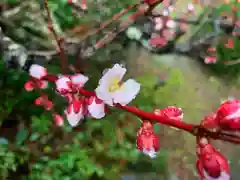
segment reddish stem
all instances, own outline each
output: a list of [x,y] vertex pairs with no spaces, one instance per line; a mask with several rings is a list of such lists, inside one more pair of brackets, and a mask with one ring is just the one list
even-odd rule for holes
[[119,104],[118,103],[115,107],[122,109],[131,113],[143,119],[149,119],[147,120],[157,121],[159,123],[174,127],[180,129],[184,130],[190,133],[194,133],[193,132],[195,128],[195,125],[186,123],[181,121],[171,120],[173,119],[163,117],[155,114],[151,112],[146,112],[142,110],[132,106],[128,106],[128,105],[123,106]]
[[[123,106],[119,104],[115,104],[115,106],[114,107],[127,111],[137,116],[142,119],[145,119],[158,122],[158,123],[177,128],[185,131],[190,133],[195,136],[207,136],[212,138],[213,139],[217,140],[221,140],[237,144],[240,144],[240,138],[238,137],[232,137],[222,133],[223,132],[212,132],[207,129],[206,129],[200,125],[196,125],[188,123],[186,123],[182,121],[177,121],[170,118],[165,117],[157,115],[152,112],[146,112],[133,106],[129,106],[127,105]],[[83,95],[88,96],[96,96],[96,94],[95,93],[84,89],[80,89],[78,92]]]

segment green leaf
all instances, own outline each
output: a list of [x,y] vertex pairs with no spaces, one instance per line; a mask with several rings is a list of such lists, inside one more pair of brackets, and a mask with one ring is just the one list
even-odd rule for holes
[[23,144],[23,143],[27,138],[28,134],[28,130],[24,128],[22,129],[18,132],[18,133],[16,137],[16,144],[19,145]]
[[40,136],[38,133],[34,133],[30,136],[29,140],[32,141],[36,141]]
[[104,171],[103,168],[96,168],[96,170],[95,170],[98,176],[101,177],[104,175]]

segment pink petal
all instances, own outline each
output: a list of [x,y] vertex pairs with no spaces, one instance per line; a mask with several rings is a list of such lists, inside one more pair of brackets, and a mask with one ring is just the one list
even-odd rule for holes
[[206,58],[205,56],[204,63],[207,64],[215,64],[217,61],[217,57],[215,56],[207,56]]

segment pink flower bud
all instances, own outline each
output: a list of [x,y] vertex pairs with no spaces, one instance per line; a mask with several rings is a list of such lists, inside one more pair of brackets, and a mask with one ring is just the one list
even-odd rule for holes
[[157,115],[168,118],[173,120],[180,121],[183,119],[183,112],[181,108],[178,108],[173,106],[169,106],[163,109],[158,109],[154,110],[154,114]]
[[216,118],[219,122],[220,127],[224,130],[240,130],[240,101],[236,99],[234,100],[230,100],[226,101],[222,104],[220,106],[217,110],[216,117]]
[[196,165],[200,178],[206,180],[230,180],[230,175],[229,166],[227,160],[210,144],[206,138],[201,138],[198,142],[197,152],[198,158]]
[[71,103],[69,104],[67,108],[64,112],[70,125],[73,126],[73,127],[78,125],[81,119],[82,120],[84,118],[85,112],[85,105],[83,100],[79,98],[73,98]]
[[47,81],[35,79],[34,81],[32,80],[27,81],[24,85],[24,89],[27,91],[33,91],[35,89],[39,89],[37,88],[42,89],[46,89],[48,87],[48,83]]
[[207,64],[215,64],[217,61],[217,57],[215,56],[207,56],[206,58],[205,56],[204,63]]
[[37,64],[34,64],[30,67],[29,72],[30,76],[31,76],[37,79],[40,79],[47,75],[47,69]]
[[35,100],[35,104],[38,105],[42,105],[42,97],[39,97]]
[[49,100],[47,96],[48,95],[43,95],[39,97],[35,100],[35,104],[41,106],[42,106],[47,110],[51,110],[53,106],[53,105],[52,101]]
[[149,41],[150,44],[155,47],[160,47],[160,48],[165,46],[168,42],[168,40],[164,37],[157,35],[152,35],[151,39]]
[[50,110],[51,110],[53,106],[53,102],[49,100],[45,102],[44,105],[43,105],[45,109],[49,111]]
[[62,126],[64,124],[64,120],[63,117],[58,114],[53,114],[53,117],[55,121],[55,124],[58,126]]
[[87,8],[87,1],[85,0],[81,0],[81,8],[84,10],[88,9]]
[[234,49],[234,41],[232,39],[228,39],[226,45],[225,43],[225,47],[230,49]]
[[151,122],[147,121],[143,121],[142,123],[142,127],[138,130],[137,134],[137,138],[136,142],[137,148],[138,149],[143,152],[143,153],[148,155],[152,158],[154,158],[156,155],[156,153],[159,149],[159,141],[158,136],[155,135],[154,132],[153,126]]
[[103,101],[94,96],[93,96],[89,98],[88,103],[88,111],[91,117],[98,119],[100,119],[104,117],[105,115],[106,110],[106,106],[103,102]]
[[35,88],[34,83],[31,81],[27,81],[24,85],[24,89],[27,91],[33,91]]

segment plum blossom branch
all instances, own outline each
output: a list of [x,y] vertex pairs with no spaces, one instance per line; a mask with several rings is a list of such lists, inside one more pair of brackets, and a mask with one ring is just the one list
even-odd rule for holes
[[[116,108],[124,110],[131,113],[135,115],[141,119],[148,120],[154,122],[155,122],[180,129],[190,133],[195,136],[202,136],[211,138],[217,140],[221,140],[226,141],[237,144],[240,144],[240,139],[238,136],[232,135],[227,134],[221,131],[209,130],[203,122],[199,125],[192,124],[181,121],[183,117],[183,113],[181,109],[180,108],[170,107],[167,108],[162,110],[158,110],[158,109],[152,112],[146,112],[136,107],[127,105],[122,105],[119,103],[115,103],[109,106],[113,106]],[[97,97],[97,93],[89,91],[83,88],[80,88],[76,91],[80,94],[89,97]],[[48,80],[51,82],[56,83],[57,77],[53,75],[48,75],[43,77],[43,80]],[[175,110],[175,114],[168,114],[169,112]]]
[[[47,0],[45,0],[45,7],[47,11],[48,20],[51,25],[49,29],[53,34],[58,45],[59,53],[61,57],[62,75],[52,75],[48,73],[47,69],[39,65],[34,64],[29,68],[29,73],[32,78],[25,85],[25,89],[28,91],[43,89],[47,88],[48,82],[53,82],[55,86],[54,90],[61,96],[67,100],[68,104],[64,111],[65,116],[69,124],[73,127],[77,126],[87,116],[97,119],[103,118],[107,113],[107,107],[111,107],[118,108],[133,114],[141,119],[141,126],[137,132],[136,145],[139,150],[153,158],[155,157],[160,145],[159,142],[159,137],[155,135],[153,126],[156,122],[168,126],[174,127],[192,134],[196,139],[197,145],[196,149],[197,155],[197,159],[196,166],[201,180],[230,180],[230,174],[228,162],[211,144],[210,139],[221,140],[237,144],[240,144],[240,137],[236,134],[240,132],[240,100],[235,99],[226,101],[220,105],[216,112],[206,116],[198,125],[183,122],[183,113],[182,109],[173,106],[169,106],[162,109],[156,109],[151,112],[146,112],[136,107],[127,105],[136,97],[140,90],[141,85],[133,79],[129,79],[124,82],[122,80],[127,70],[121,64],[115,64],[112,68],[105,70],[94,92],[84,89],[84,85],[88,82],[89,78],[81,73],[77,73],[72,75],[67,74],[67,61],[64,56],[60,41],[52,25],[50,11],[48,7]],[[47,110],[52,112],[56,123],[59,126],[63,125],[64,120],[62,116],[56,113],[53,109],[53,103],[45,94],[41,94],[41,96],[35,100],[35,104],[43,106]],[[141,11],[130,18],[130,20],[135,20],[136,16],[143,12],[147,15],[151,15],[152,9],[162,0],[143,0],[148,7],[147,11]],[[111,19],[116,20],[124,13],[129,10],[123,10]],[[95,45],[97,49],[103,46],[105,38]],[[112,21],[110,20],[101,25],[99,29],[106,27]],[[163,27],[167,26],[165,21]],[[164,31],[160,30],[161,34]],[[137,5],[129,7],[132,8]]]

